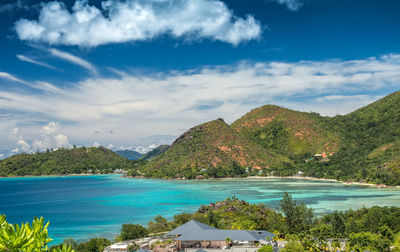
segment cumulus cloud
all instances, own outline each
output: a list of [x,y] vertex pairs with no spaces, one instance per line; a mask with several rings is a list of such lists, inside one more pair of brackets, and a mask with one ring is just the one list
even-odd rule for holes
[[22,40],[48,43],[54,45],[61,45],[96,46],[111,43],[119,43],[133,41],[144,41],[153,39],[162,35],[167,35],[188,40],[210,39],[225,42],[234,45],[258,38],[262,32],[259,22],[249,15],[244,18],[235,16],[225,3],[219,0],[129,0],[125,1],[119,0],[108,0],[102,2],[102,9],[89,5],[87,0],[77,0],[70,12],[62,2],[54,1],[43,5],[37,20],[20,19],[15,25],[18,36]]
[[51,69],[60,71],[59,69],[50,65],[46,63],[35,60],[27,56],[19,54],[16,55],[16,56],[19,60],[30,63],[41,66]]
[[96,142],[94,142],[92,146],[92,147],[96,147],[96,148],[101,146],[100,143]]
[[303,4],[304,3],[300,0],[271,0],[280,4],[285,5],[286,5],[287,8],[292,11],[297,11]]
[[[337,60],[286,62],[241,62],[235,65],[207,67],[185,71],[177,71],[148,75],[133,75],[115,78],[91,78],[63,88],[64,92],[31,94],[0,90],[0,107],[17,113],[36,115],[31,121],[40,121],[50,118],[55,121],[69,122],[63,129],[63,133],[75,142],[88,144],[95,141],[117,145],[134,146],[146,146],[157,143],[149,139],[145,142],[140,139],[155,135],[166,136],[177,136],[196,124],[222,117],[230,123],[255,107],[267,104],[277,104],[298,110],[319,112],[325,115],[333,115],[347,113],[376,99],[389,91],[399,89],[400,77],[400,55],[390,54],[380,57],[355,60]],[[111,128],[115,134],[107,134]],[[104,134],[93,134],[93,132],[104,132]],[[15,127],[10,123],[10,131]],[[47,127],[53,128],[54,124]]]
[[143,154],[144,154],[156,148],[157,146],[153,144],[150,145],[146,147],[144,146],[139,146],[135,148],[135,151],[140,153]]
[[29,149],[31,149],[29,144],[23,139],[22,138],[21,136],[17,142],[17,146],[18,144],[19,148],[22,152],[27,152],[31,150]]
[[53,56],[69,62],[73,64],[77,65],[84,68],[89,71],[96,75],[97,71],[97,70],[95,66],[94,66],[89,62],[81,58],[74,55],[57,49],[52,48],[48,50]]
[[59,123],[55,122],[50,122],[41,128],[39,132],[34,135],[33,139],[30,140],[31,144],[29,144],[27,140],[23,136],[19,135],[19,129],[17,128],[14,129],[14,133],[17,135],[18,139],[16,145],[18,147],[11,151],[13,153],[28,152],[33,152],[38,150],[40,151],[44,151],[47,149],[70,148],[71,146],[69,143],[68,137],[66,135],[59,133],[60,127]]

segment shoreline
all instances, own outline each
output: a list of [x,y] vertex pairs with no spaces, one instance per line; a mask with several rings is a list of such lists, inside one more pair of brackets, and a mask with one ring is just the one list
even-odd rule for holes
[[342,181],[334,179],[324,178],[318,178],[306,176],[248,176],[247,179],[253,178],[256,179],[268,178],[275,179],[283,178],[294,179],[299,179],[315,181],[322,181],[340,183],[346,185],[356,185],[373,187],[380,188],[389,188],[400,189],[400,185],[396,186],[392,186],[383,184],[376,184],[363,182],[349,181]]
[[[344,185],[355,185],[373,187],[381,189],[381,188],[394,189],[400,189],[400,185],[396,186],[392,186],[383,184],[375,184],[363,182],[349,181],[342,181],[334,179],[324,178],[318,178],[306,176],[249,176],[245,177],[231,177],[219,178],[197,179],[193,179],[194,181],[207,180],[221,180],[244,179],[298,179],[314,181],[320,181],[340,183]],[[81,174],[66,174],[60,175],[62,174],[50,175],[30,175],[18,176],[0,177],[0,179],[13,178],[34,178],[57,177],[66,177],[89,176],[114,175],[119,175],[126,178],[147,179],[152,179],[173,180],[177,181],[182,180],[187,180],[185,179],[161,178],[147,178],[143,176],[138,176],[134,177],[121,174],[110,173],[106,174],[95,174],[83,173]]]
[[108,175],[120,175],[118,174],[112,174],[114,173],[106,174],[97,174],[83,173],[81,174],[61,174],[43,175],[31,175],[15,176],[1,177],[0,175],[0,179],[15,178],[38,178],[55,177],[69,177],[86,176],[91,176]]
[[[342,181],[334,179],[324,178],[320,178],[305,176],[249,176],[245,177],[231,177],[219,178],[197,179],[192,179],[193,181],[212,180],[222,180],[245,179],[298,179],[314,181],[320,181],[340,183],[344,185],[356,185],[361,186],[374,187],[380,189],[384,188],[391,189],[400,189],[400,185],[394,186],[387,185],[383,184],[375,184],[363,182],[349,181]],[[186,179],[162,178],[149,178],[142,176],[135,176],[137,177],[129,176],[122,176],[127,178],[146,179],[159,179],[163,180],[186,181],[191,181]]]

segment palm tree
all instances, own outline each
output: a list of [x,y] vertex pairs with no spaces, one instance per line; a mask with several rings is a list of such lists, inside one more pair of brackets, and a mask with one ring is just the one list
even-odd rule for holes
[[232,240],[228,237],[227,239],[226,237],[225,243],[226,241],[226,245],[230,247],[231,245]]

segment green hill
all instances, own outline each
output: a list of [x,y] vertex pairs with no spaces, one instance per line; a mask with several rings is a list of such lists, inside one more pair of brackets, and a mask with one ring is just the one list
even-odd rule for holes
[[315,113],[308,113],[295,111],[272,105],[267,105],[253,110],[242,117],[232,124],[233,129],[267,149],[286,156],[291,157],[298,155],[310,155],[325,152],[329,153],[336,152],[340,143],[338,134],[334,131],[330,130],[325,118]]
[[102,147],[97,148],[93,147],[89,148],[82,147],[75,149],[59,149],[55,151],[43,153],[21,154],[15,155],[0,161],[0,176],[4,177],[11,176],[40,175],[59,175],[70,174],[93,173],[111,173],[116,169],[125,169],[127,170],[133,167],[133,161],[130,161],[120,156],[112,151]]
[[[144,175],[150,177],[178,177],[193,178],[199,175],[206,177],[215,177],[238,176],[261,174],[266,175],[294,175],[300,172],[304,175],[322,178],[332,178],[344,181],[356,181],[394,185],[400,185],[400,92],[396,92],[369,105],[344,116],[324,117],[316,113],[308,113],[291,110],[271,105],[267,105],[253,110],[236,121],[232,125],[228,125],[221,119],[199,125],[191,129],[178,138],[167,151],[134,170],[133,175]],[[242,172],[247,167],[247,172]]]
[[131,160],[136,160],[142,157],[144,155],[136,151],[128,150],[118,150],[114,152],[125,158]]
[[95,148],[61,149],[53,152],[15,155],[0,161],[0,176],[87,173],[109,173],[118,168],[131,170],[129,175],[164,178],[181,178],[192,179],[200,176],[206,178],[232,177],[254,175],[272,175],[285,176],[299,174],[320,178],[331,178],[344,181],[356,181],[394,185],[400,185],[400,92],[396,92],[365,107],[343,116],[325,117],[315,113],[300,112],[271,105],[264,106],[251,111],[230,125],[219,119],[193,127],[176,139],[171,146],[160,146],[137,161],[130,161],[103,147]]
[[146,160],[150,160],[160,155],[165,152],[169,149],[170,145],[161,145],[143,155],[141,158],[141,159]]
[[260,169],[288,161],[279,154],[270,153],[235,131],[221,119],[218,119],[192,128],[176,139],[169,149],[164,153],[156,157],[140,167],[140,174],[150,177],[172,177],[177,178],[184,177],[189,179],[201,174],[206,177],[224,177],[244,174],[244,167],[253,167]]

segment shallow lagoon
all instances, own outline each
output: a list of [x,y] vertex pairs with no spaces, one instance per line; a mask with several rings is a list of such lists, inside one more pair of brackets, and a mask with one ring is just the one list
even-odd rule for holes
[[103,176],[44,177],[32,178],[14,178],[0,179],[0,214],[6,214],[9,222],[15,223],[31,221],[34,216],[42,216],[51,222],[50,233],[56,244],[66,238],[72,237],[78,240],[94,237],[106,237],[111,238],[119,233],[120,225],[124,223],[136,223],[145,224],[153,217],[159,214],[171,218],[175,214],[183,211],[190,212],[196,211],[199,205],[225,199],[234,195],[241,199],[254,203],[262,203],[276,209],[284,191],[290,192],[297,200],[302,201],[312,207],[318,215],[335,210],[357,209],[364,206],[369,207],[374,205],[385,206],[400,206],[400,189],[383,189],[354,185],[346,185],[334,182],[294,179],[238,179],[216,180],[182,181],[122,178],[114,175]]

